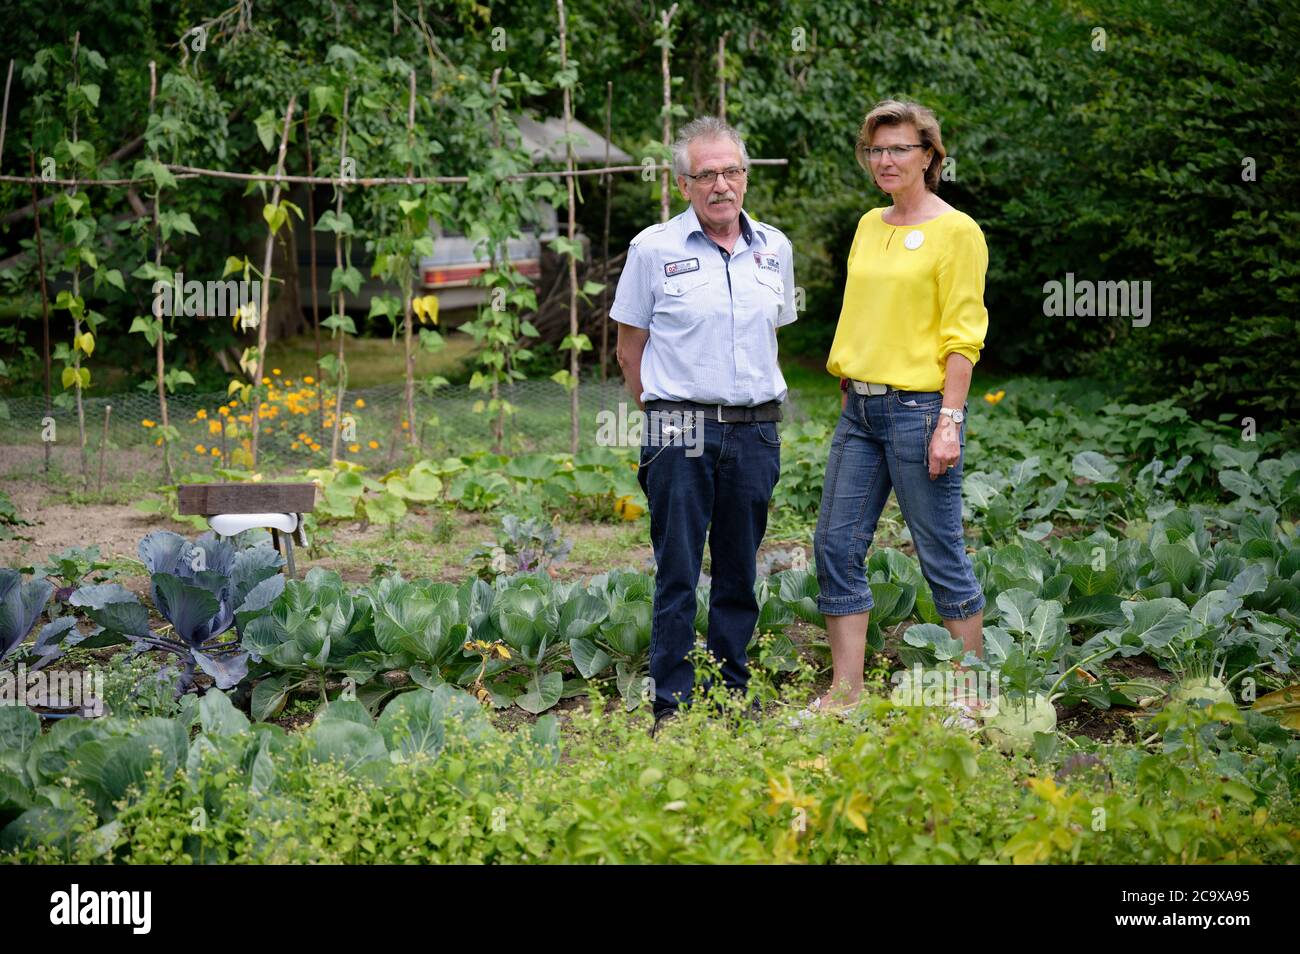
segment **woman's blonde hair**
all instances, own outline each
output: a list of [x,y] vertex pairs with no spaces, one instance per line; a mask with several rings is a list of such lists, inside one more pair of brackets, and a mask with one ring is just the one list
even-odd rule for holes
[[882,126],[910,124],[916,128],[922,146],[934,150],[934,155],[924,175],[927,188],[932,192],[937,192],[942,164],[947,155],[941,139],[940,125],[933,111],[917,103],[890,99],[878,102],[866,116],[858,135],[855,153],[859,163],[866,171],[871,171],[865,150],[870,148],[876,130]]

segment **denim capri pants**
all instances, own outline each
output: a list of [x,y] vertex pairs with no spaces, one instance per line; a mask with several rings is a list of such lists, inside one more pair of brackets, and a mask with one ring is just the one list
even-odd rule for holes
[[892,487],[910,534],[940,617],[961,620],[982,611],[986,603],[965,549],[962,520],[962,480],[966,424],[960,426],[961,457],[953,468],[931,481],[928,470],[929,445],[939,421],[943,393],[892,390],[883,395],[858,395],[850,390],[832,440],[814,542],[815,563],[819,585],[818,610],[828,615],[849,615],[868,611],[874,606],[863,563]]

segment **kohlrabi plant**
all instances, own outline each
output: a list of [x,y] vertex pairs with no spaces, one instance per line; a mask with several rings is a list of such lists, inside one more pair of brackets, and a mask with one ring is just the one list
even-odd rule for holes
[[552,565],[564,561],[572,549],[573,541],[565,538],[557,527],[548,521],[536,518],[522,518],[508,513],[502,519],[495,544],[484,543],[466,559],[467,564],[478,564],[477,575],[489,583],[499,575],[548,570]]

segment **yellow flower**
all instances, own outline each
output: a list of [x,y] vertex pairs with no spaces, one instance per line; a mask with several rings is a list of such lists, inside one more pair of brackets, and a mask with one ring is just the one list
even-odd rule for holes
[[281,374],[281,370],[278,368],[273,368],[272,371],[272,375],[278,376]]
[[360,445],[356,444],[349,444],[349,453],[357,453],[360,449]]
[[155,422],[149,419],[144,419],[141,421],[141,425],[146,428],[151,428],[156,426]]
[[222,456],[220,448],[214,447],[211,450],[211,455],[219,458]]
[[268,385],[271,383],[270,378],[264,376],[261,380],[262,385]]
[[366,406],[364,400],[359,398],[354,402],[354,406],[358,408],[363,408]]
[[155,446],[161,446],[163,442],[163,440],[160,436],[155,442]]
[[1006,394],[1005,390],[1000,390],[995,393],[991,392],[987,392],[984,397],[985,401],[991,404],[996,404],[1002,400]]
[[207,450],[204,445],[200,444],[196,444],[194,448],[195,453],[202,455],[207,453]]
[[378,449],[380,445],[376,440],[370,440],[368,443],[368,447],[371,449]]
[[310,385],[315,383],[313,376],[308,375],[303,377],[303,381],[305,384]]
[[295,441],[291,443],[291,449],[295,450],[299,449],[301,445],[299,441]]
[[301,432],[297,435],[299,440],[303,441],[310,442],[310,436],[305,432]]
[[403,420],[401,426],[403,430],[409,430],[409,420]]
[[631,494],[618,497],[614,505],[614,512],[619,515],[626,521],[633,521],[637,519],[644,513],[644,509],[637,504],[633,503]]
[[222,423],[216,420],[213,420],[208,422],[208,429],[211,434],[219,434],[222,430]]
[[206,420],[208,415],[206,409],[199,409],[196,413],[196,418],[199,420]]
[[228,407],[224,405],[218,408],[218,414],[224,417],[229,417],[230,411]]

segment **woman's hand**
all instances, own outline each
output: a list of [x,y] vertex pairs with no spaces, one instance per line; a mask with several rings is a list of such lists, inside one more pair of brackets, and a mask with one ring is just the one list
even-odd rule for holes
[[929,476],[932,481],[944,473],[959,461],[961,453],[959,426],[947,416],[942,416],[930,443],[929,454]]

